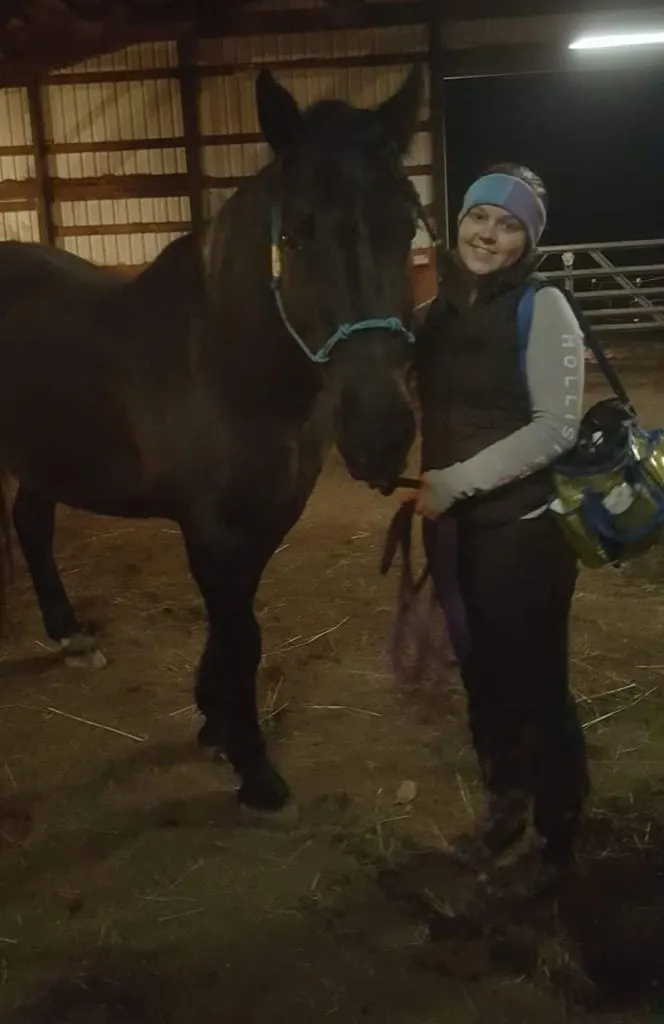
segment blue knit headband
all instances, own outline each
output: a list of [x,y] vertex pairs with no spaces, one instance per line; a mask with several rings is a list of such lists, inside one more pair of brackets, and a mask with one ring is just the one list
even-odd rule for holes
[[464,198],[463,207],[458,219],[459,223],[473,207],[480,205],[490,205],[503,208],[522,224],[533,248],[537,245],[546,225],[546,208],[533,189],[525,182],[508,174],[494,173],[479,178],[470,186]]

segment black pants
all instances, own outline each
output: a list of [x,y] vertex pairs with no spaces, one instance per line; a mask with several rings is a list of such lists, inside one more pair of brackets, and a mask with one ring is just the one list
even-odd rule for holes
[[[528,520],[517,520],[501,526],[484,527],[460,520],[457,527],[457,584],[466,610],[469,648],[460,665],[468,701],[469,724],[486,788],[496,796],[519,790],[533,797],[534,827],[553,846],[572,843],[581,808],[589,789],[584,737],[568,686],[568,629],[570,608],[577,577],[576,558],[550,513]],[[437,524],[425,522],[426,551],[433,553]],[[432,563],[434,575],[442,568]]]

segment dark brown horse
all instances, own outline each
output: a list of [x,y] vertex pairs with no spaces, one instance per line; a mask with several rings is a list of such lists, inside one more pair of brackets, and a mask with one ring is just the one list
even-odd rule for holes
[[207,607],[209,634],[197,673],[196,700],[204,719],[199,742],[223,750],[240,777],[240,803],[257,812],[279,812],[290,802],[289,787],[268,760],[257,717],[254,683],[262,646],[252,604],[263,570],[283,537],[300,516],[318,476],[326,450],[335,439],[352,477],[388,489],[402,472],[414,435],[414,420],[402,379],[412,338],[405,325],[410,317],[409,249],[421,208],[400,164],[416,125],[421,89],[421,74],[415,68],[397,93],[373,111],[336,101],[323,101],[304,112],[266,70],[257,78],[256,95],[262,133],[274,152],[272,162],[238,190],[209,223],[202,239],[188,234],[169,245],[149,268],[129,282],[68,253],[35,244],[0,244],[0,467],[19,481],[12,519],[30,572],[48,635],[70,650],[81,643],[83,633],[61,581],[52,551],[56,502],[106,515],[170,518],[181,527],[191,570]]

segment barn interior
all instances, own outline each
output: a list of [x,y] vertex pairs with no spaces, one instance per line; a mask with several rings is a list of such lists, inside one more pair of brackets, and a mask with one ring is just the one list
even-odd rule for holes
[[[109,659],[105,670],[68,667],[44,635],[27,571],[18,555],[0,643],[0,893],[0,1018],[8,1024],[176,1024],[194,1019],[227,1024],[338,1021],[347,1024],[561,1024],[627,1024],[664,1019],[664,708],[660,688],[664,662],[664,558],[658,548],[619,569],[583,572],[574,610],[573,689],[583,717],[595,789],[582,843],[583,876],[556,904],[494,906],[473,901],[466,879],[445,859],[450,839],[477,814],[481,795],[456,672],[404,691],[395,685],[385,654],[397,579],[378,575],[381,544],[395,504],[352,481],[333,454],[300,521],[267,567],[256,606],[263,635],[260,698],[265,735],[296,788],[301,821],[288,833],[254,829],[238,821],[233,773],[196,750],[192,679],[206,633],[206,616],[172,523],[108,519],[59,508],[56,550],[63,577]],[[442,240],[454,241],[447,182],[446,87],[451,80],[661,66],[662,47],[645,46],[617,52],[569,50],[570,39],[587,30],[662,24],[661,4],[626,10],[624,0],[122,0],[5,0],[0,15],[0,241],[38,242],[67,250],[122,275],[138,275],[175,238],[202,225],[269,157],[257,120],[253,92],[257,70],[267,65],[304,106],[331,94],[368,107],[389,97],[416,61],[425,69],[428,89],[406,168]],[[647,426],[664,426],[664,243],[653,238],[543,247],[545,272],[574,281]],[[423,227],[412,242],[412,272],[417,302],[436,293],[436,254]],[[596,401],[606,385],[589,359],[586,400]],[[593,293],[588,282],[603,274],[604,287]]]

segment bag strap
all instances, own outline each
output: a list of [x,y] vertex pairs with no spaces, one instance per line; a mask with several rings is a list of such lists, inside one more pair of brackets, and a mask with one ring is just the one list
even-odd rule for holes
[[[560,288],[579,322],[583,335],[584,344],[593,354],[602,373],[619,401],[633,414],[634,410],[628,394],[618,374],[607,357],[586,316],[574,294],[567,288]],[[517,309],[517,326],[519,341],[519,358],[522,371],[526,375],[526,353],[532,320],[535,294],[542,287],[546,286],[546,280],[529,282],[522,294]]]
[[595,358],[600,369],[617,398],[625,407],[633,412],[632,404],[628,394],[618,374],[605,353],[587,317],[575,295],[567,288],[563,288],[562,291],[576,316],[584,335],[584,342]]

